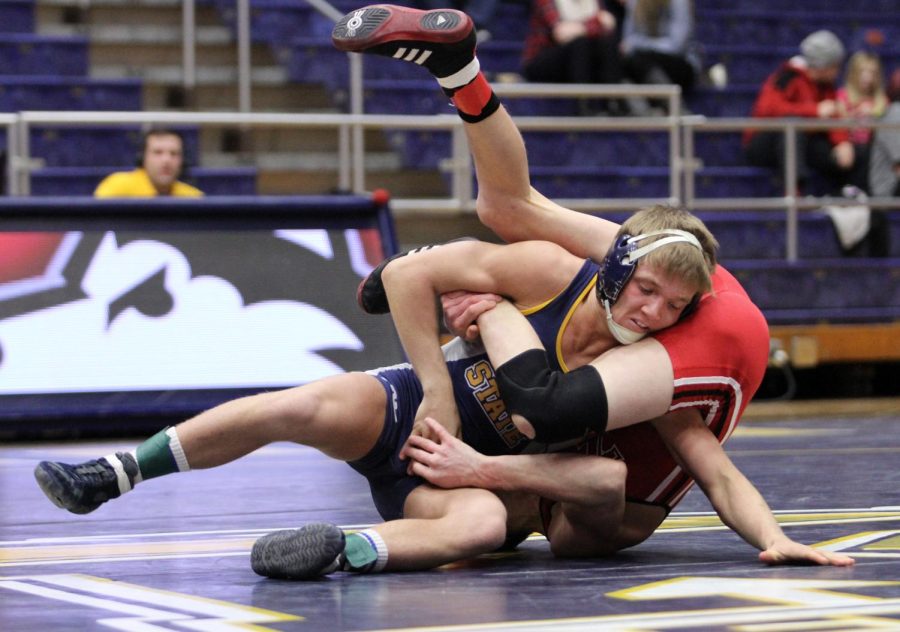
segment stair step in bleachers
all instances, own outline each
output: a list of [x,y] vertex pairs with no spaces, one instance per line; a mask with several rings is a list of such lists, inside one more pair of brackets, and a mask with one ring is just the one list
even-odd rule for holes
[[0,66],[4,75],[44,75],[85,77],[88,71],[88,40],[80,37],[59,37],[28,34],[0,34]]
[[[91,196],[94,190],[101,180],[115,170],[108,167],[49,167],[33,171],[31,182],[32,196]],[[220,168],[211,168],[195,167],[190,169],[188,180],[208,195],[256,195],[256,185],[257,169],[252,167]]]
[[0,5],[0,32],[5,33],[33,33],[35,29],[34,0],[4,0]]
[[790,317],[790,322],[813,322],[824,317],[833,322],[846,322],[884,319],[887,315],[900,316],[900,262],[896,259],[857,259],[841,258],[791,262],[767,260],[729,261],[726,266],[740,281],[756,304],[763,310],[770,322],[789,322],[784,317]]
[[0,75],[0,112],[10,112],[32,110],[141,110],[141,100],[142,88],[140,80],[132,79],[120,79],[98,80],[74,77],[26,76]]
[[[142,141],[142,132],[139,126],[91,126],[89,127],[60,127],[34,128],[30,130],[30,145],[32,158],[41,159],[46,167],[71,167],[89,165],[100,167],[127,168],[135,164],[139,155]],[[183,137],[185,161],[188,165],[193,164],[199,154],[199,130],[195,127],[172,126]]]

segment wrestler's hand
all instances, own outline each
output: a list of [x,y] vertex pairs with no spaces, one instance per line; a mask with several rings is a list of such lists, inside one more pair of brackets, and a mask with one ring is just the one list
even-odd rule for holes
[[446,293],[441,295],[441,302],[444,315],[444,323],[452,334],[460,337],[467,341],[471,342],[477,339],[479,335],[478,326],[474,323],[480,315],[496,306],[503,299],[498,295],[491,293],[473,293],[460,290]]
[[411,436],[400,455],[410,459],[408,471],[412,475],[420,476],[435,486],[443,488],[478,487],[483,482],[479,474],[480,464],[487,458],[460,440],[450,435],[438,422],[430,417],[423,420],[430,430],[433,438],[427,438],[423,436]]
[[[456,437],[461,436],[461,424],[458,410],[450,392],[449,398],[425,394],[416,415],[411,432],[410,437],[416,436],[436,440],[438,436],[432,431],[432,426],[426,423],[426,419],[430,419],[450,435]],[[440,423],[433,420],[440,418]],[[400,454],[403,459],[404,449]],[[404,447],[408,445],[409,437]]]
[[814,548],[797,542],[786,537],[774,544],[759,554],[759,560],[769,565],[777,565],[803,563],[823,565],[850,566],[854,564],[855,560],[848,556]]

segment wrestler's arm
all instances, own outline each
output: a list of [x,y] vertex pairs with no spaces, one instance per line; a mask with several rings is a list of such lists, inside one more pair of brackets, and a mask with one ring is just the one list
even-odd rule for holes
[[677,461],[697,482],[724,523],[750,544],[760,550],[759,559],[768,564],[778,564],[796,562],[843,566],[853,564],[852,558],[822,550],[817,550],[792,540],[784,534],[763,497],[753,485],[735,466],[713,434],[705,425],[696,410],[689,409],[670,413],[652,422]]
[[424,478],[434,485],[444,488],[477,487],[490,490],[533,494],[560,503],[559,511],[565,512],[565,519],[555,519],[551,522],[548,535],[555,554],[563,556],[583,556],[609,553],[608,542],[620,524],[625,502],[624,495],[626,468],[623,462],[607,458],[568,452],[547,454],[485,456],[451,435],[433,419],[427,418],[423,421],[431,428],[430,437],[412,436],[401,455],[410,458],[410,473]]
[[384,269],[382,276],[393,319],[404,349],[422,384],[425,398],[416,420],[430,415],[446,422],[452,433],[458,431],[458,419],[449,420],[447,411],[456,410],[449,376],[440,346],[438,323],[435,312],[435,295],[463,288],[477,292],[491,292],[505,295],[527,306],[540,302],[562,290],[580,266],[582,262],[558,246],[547,242],[527,242],[506,246],[473,241],[460,241],[394,260]]

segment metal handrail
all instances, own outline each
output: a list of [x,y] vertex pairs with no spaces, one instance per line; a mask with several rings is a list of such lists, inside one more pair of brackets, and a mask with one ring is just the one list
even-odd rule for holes
[[[815,209],[827,205],[856,205],[859,201],[840,198],[805,196],[801,198],[796,192],[797,172],[797,132],[822,131],[861,126],[857,121],[800,118],[780,119],[750,118],[718,118],[712,119],[702,116],[688,116],[681,119],[684,132],[684,156],[685,196],[683,203],[694,210],[725,209],[737,206],[749,209],[766,210],[786,209],[786,251],[785,256],[788,261],[797,261],[799,254],[799,211],[805,209]],[[704,200],[696,198],[694,182],[698,162],[694,153],[696,131],[711,132],[726,132],[743,131],[749,129],[756,131],[782,132],[785,136],[784,196],[780,198],[708,198]],[[900,198],[874,198],[868,201],[869,205],[885,208],[900,208]],[[864,126],[875,128],[900,128],[900,122],[889,122],[874,120]]]
[[[0,115],[0,125],[7,127],[9,155],[7,170],[10,195],[28,195],[30,191],[30,128],[35,125],[65,126],[127,124],[143,124],[268,127],[330,128],[338,131],[353,130],[380,129],[450,131],[453,139],[451,161],[453,173],[452,191],[450,197],[433,199],[394,199],[391,206],[398,212],[474,212],[471,162],[461,120],[453,114],[429,115],[309,114],[214,112],[64,112],[52,111]],[[579,211],[628,210],[660,202],[683,203],[696,210],[734,209],[786,210],[787,234],[786,259],[797,259],[798,217],[800,211],[831,205],[856,204],[853,200],[825,197],[799,197],[788,187],[783,197],[763,198],[697,198],[693,182],[699,165],[694,152],[694,135],[698,132],[725,132],[748,129],[784,132],[787,140],[786,182],[795,182],[793,170],[797,131],[849,128],[848,122],[804,119],[708,119],[701,116],[625,118],[591,117],[535,117],[516,117],[516,125],[523,131],[607,131],[676,130],[685,137],[683,145],[672,144],[670,167],[678,178],[684,176],[684,192],[673,187],[669,198],[559,199],[560,204]],[[497,91],[505,97],[534,96],[635,94],[660,96],[659,86],[616,86],[613,91],[599,85],[585,87],[505,84]],[[354,182],[363,182],[354,192],[364,192],[363,167],[350,158],[358,149],[341,142],[338,149],[342,173],[349,164]],[[871,207],[900,208],[900,198],[877,198],[868,200]],[[866,125],[873,128],[900,128],[900,123],[875,120]]]

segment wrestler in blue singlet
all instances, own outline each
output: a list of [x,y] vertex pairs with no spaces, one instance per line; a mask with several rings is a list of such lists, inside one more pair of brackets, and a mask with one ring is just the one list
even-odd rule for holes
[[[516,429],[499,393],[493,368],[483,347],[456,338],[443,347],[461,421],[462,437],[465,442],[486,455],[511,454],[546,450],[546,446],[530,441]],[[400,518],[406,497],[416,487],[426,481],[406,474],[407,462],[399,460],[399,451],[410,433],[422,398],[422,387],[409,363],[368,371],[381,382],[388,394],[384,428],[378,442],[368,455],[349,464],[368,479],[377,509],[385,520]],[[587,259],[567,288],[547,302],[524,312],[548,353],[552,370],[563,370],[559,349],[563,332],[574,310],[595,287],[598,265]]]

